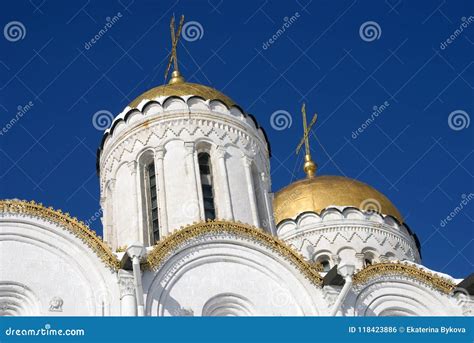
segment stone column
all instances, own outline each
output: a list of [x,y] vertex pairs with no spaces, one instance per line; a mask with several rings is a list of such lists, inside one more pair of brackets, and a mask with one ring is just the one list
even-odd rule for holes
[[204,220],[204,216],[201,215],[199,193],[197,179],[198,175],[196,169],[195,142],[184,142],[185,152],[185,163],[189,171],[190,175],[186,181],[190,184],[190,190],[192,190],[187,204],[185,204],[187,217],[188,215],[191,223],[192,222]]
[[157,184],[158,211],[159,219],[159,225],[161,229],[160,235],[161,237],[167,235],[169,231],[168,224],[168,217],[166,199],[165,175],[164,164],[164,158],[165,152],[165,148],[160,146],[155,149],[154,154],[155,177]]
[[137,161],[132,161],[127,164],[129,168],[130,172],[133,182],[133,188],[131,196],[132,196],[132,202],[134,203],[134,207],[135,223],[135,228],[130,228],[131,230],[135,229],[135,240],[144,243],[144,238],[143,227],[140,227],[138,217],[139,217],[138,196],[140,186],[139,183],[139,177],[138,179],[137,174],[138,165]]
[[100,218],[103,228],[103,239],[106,243],[110,244],[109,240],[108,223],[107,217],[108,213],[107,206],[107,200],[106,196],[107,190],[105,187],[105,189],[101,194],[100,201],[100,205],[102,212],[101,218]]
[[118,246],[118,233],[114,229],[114,218],[118,218],[116,214],[119,209],[118,208],[117,200],[114,196],[116,181],[115,179],[110,179],[106,186],[108,190],[107,203],[108,201],[108,211],[112,212],[108,214],[107,223],[107,229],[109,233],[109,243],[114,251]]
[[389,258],[385,255],[380,255],[379,257],[379,261],[382,263],[384,263],[389,262]]
[[364,268],[364,264],[365,254],[363,253],[356,253],[355,255],[356,261],[355,265],[356,269],[360,269],[359,270]]
[[257,207],[255,190],[251,167],[252,167],[252,158],[244,154],[242,158],[243,162],[244,168],[247,186],[248,192],[250,209],[252,217],[252,223],[255,227],[259,227],[258,209]]
[[226,155],[226,151],[224,147],[218,146],[216,149],[217,169],[217,173],[218,177],[214,178],[214,182],[218,182],[219,187],[220,191],[219,197],[221,201],[217,205],[219,219],[234,220],[231,198],[230,194],[230,190],[226,165],[225,159]]
[[132,261],[133,274],[134,284],[136,298],[137,316],[144,316],[144,302],[142,280],[141,266],[140,264],[142,260],[146,255],[146,251],[143,245],[139,244],[133,244],[127,248],[126,252]]
[[147,210],[146,203],[144,200],[146,196],[145,181],[145,170],[146,165],[139,161],[137,164],[136,180],[137,194],[137,214],[137,223],[138,227],[141,232],[141,237],[143,237],[143,244],[151,245],[148,228],[148,224],[146,220],[148,215]]
[[118,277],[119,275],[120,304],[121,302],[121,316],[136,316],[137,314],[136,297],[135,292],[134,279],[133,274],[127,271],[123,270],[119,270]]
[[341,259],[339,255],[335,254],[334,253],[331,257],[332,261],[333,261],[334,265],[339,265],[341,261]]
[[276,230],[276,226],[275,219],[273,213],[273,207],[272,202],[270,198],[270,180],[267,176],[265,172],[260,173],[261,178],[261,182],[263,187],[263,193],[267,215],[267,217],[266,221],[268,221],[268,225],[267,230],[271,233],[276,236],[277,235]]

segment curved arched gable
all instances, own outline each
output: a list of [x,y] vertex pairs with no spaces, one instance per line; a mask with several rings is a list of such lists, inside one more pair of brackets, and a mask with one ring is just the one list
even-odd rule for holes
[[318,315],[321,308],[327,307],[326,301],[322,295],[322,280],[316,268],[284,243],[260,229],[240,223],[221,221],[208,221],[182,228],[158,243],[148,255],[144,280],[144,289],[147,296],[146,309],[147,315]]

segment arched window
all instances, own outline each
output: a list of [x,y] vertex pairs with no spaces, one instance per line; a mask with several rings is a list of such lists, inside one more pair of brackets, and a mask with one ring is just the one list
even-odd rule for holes
[[331,269],[330,265],[330,262],[327,260],[323,260],[320,262],[323,268],[324,273],[325,272],[327,272]]
[[391,261],[396,260],[395,254],[391,252],[389,252],[385,254],[388,260]]
[[203,201],[204,212],[205,216],[205,220],[212,220],[216,218],[216,213],[215,209],[213,188],[212,181],[212,168],[210,160],[210,155],[206,152],[202,152],[198,154],[198,160],[200,175],[202,189]]
[[258,169],[255,162],[252,162],[251,170],[252,174],[252,184],[254,191],[255,196],[256,208],[260,224],[266,231],[270,231],[270,224],[268,220],[265,219],[269,217],[268,216],[266,211],[265,194],[266,190],[264,189],[261,174]]
[[318,263],[322,266],[323,272],[328,272],[331,270],[331,266],[330,259],[327,255],[324,255],[320,256],[316,259],[316,263]]
[[149,221],[151,228],[153,242],[157,242],[160,238],[159,230],[158,209],[157,190],[156,181],[155,168],[154,163],[150,163],[147,167],[148,187],[149,187],[148,194],[149,199],[148,200],[149,203],[148,210],[150,220]]
[[373,264],[375,260],[375,256],[373,252],[369,251],[365,251],[364,254],[364,267],[367,267]]

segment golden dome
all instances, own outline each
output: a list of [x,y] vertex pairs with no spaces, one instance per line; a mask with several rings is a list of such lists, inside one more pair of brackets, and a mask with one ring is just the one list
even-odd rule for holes
[[151,89],[142,94],[130,103],[128,107],[136,108],[142,100],[152,100],[159,97],[178,96],[190,95],[202,97],[207,100],[220,100],[229,108],[235,105],[235,102],[225,95],[217,90],[213,88],[199,84],[185,82],[181,75],[174,70],[169,84],[162,85]]
[[338,176],[318,176],[297,181],[284,188],[276,193],[273,202],[275,219],[276,223],[289,218],[294,219],[300,214],[307,211],[315,212],[319,214],[326,208],[333,206],[345,206],[358,208],[367,211],[374,211],[386,215],[392,216],[402,223],[403,219],[400,213],[387,197],[373,188],[366,184],[349,178]]

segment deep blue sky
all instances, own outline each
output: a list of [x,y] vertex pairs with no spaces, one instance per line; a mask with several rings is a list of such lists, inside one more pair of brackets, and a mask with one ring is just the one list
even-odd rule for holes
[[[315,1],[175,1],[70,1],[33,0],[1,2],[0,22],[1,30],[12,21],[22,22],[26,32],[24,38],[13,42],[0,35],[0,127],[4,128],[16,114],[18,107],[33,102],[33,107],[0,137],[0,198],[32,199],[67,211],[85,221],[99,209],[98,179],[95,173],[95,153],[103,134],[92,126],[92,115],[102,109],[117,114],[134,98],[146,90],[163,82],[164,62],[170,46],[169,21],[172,13],[185,15],[187,21],[198,21],[204,30],[201,39],[189,42],[182,40],[179,51],[182,72],[188,81],[209,84],[227,94],[255,117],[266,130],[272,145],[272,178],[274,191],[301,177],[301,160],[292,155],[301,135],[300,106],[304,99],[309,113],[318,112],[317,141],[312,145],[313,154],[320,167],[318,173],[344,175],[366,182],[387,195],[399,209],[412,229],[420,237],[424,265],[461,278],[473,271],[474,251],[473,200],[444,227],[440,223],[473,189],[473,124],[461,130],[450,129],[448,118],[453,111],[465,111],[464,118],[473,116],[473,60],[474,22],[442,50],[440,46],[473,12],[473,1]],[[270,115],[279,110],[289,111],[293,125],[280,131],[271,128]],[[359,28],[367,21],[375,21],[382,31],[378,39],[368,42],[359,36]],[[119,11],[123,17],[88,51],[84,46]],[[352,135],[372,113],[374,105],[390,104],[364,132],[354,139]],[[262,47],[284,23],[284,18],[293,16],[298,11],[299,17],[267,50]],[[101,233],[101,223],[97,220],[91,226]]]

